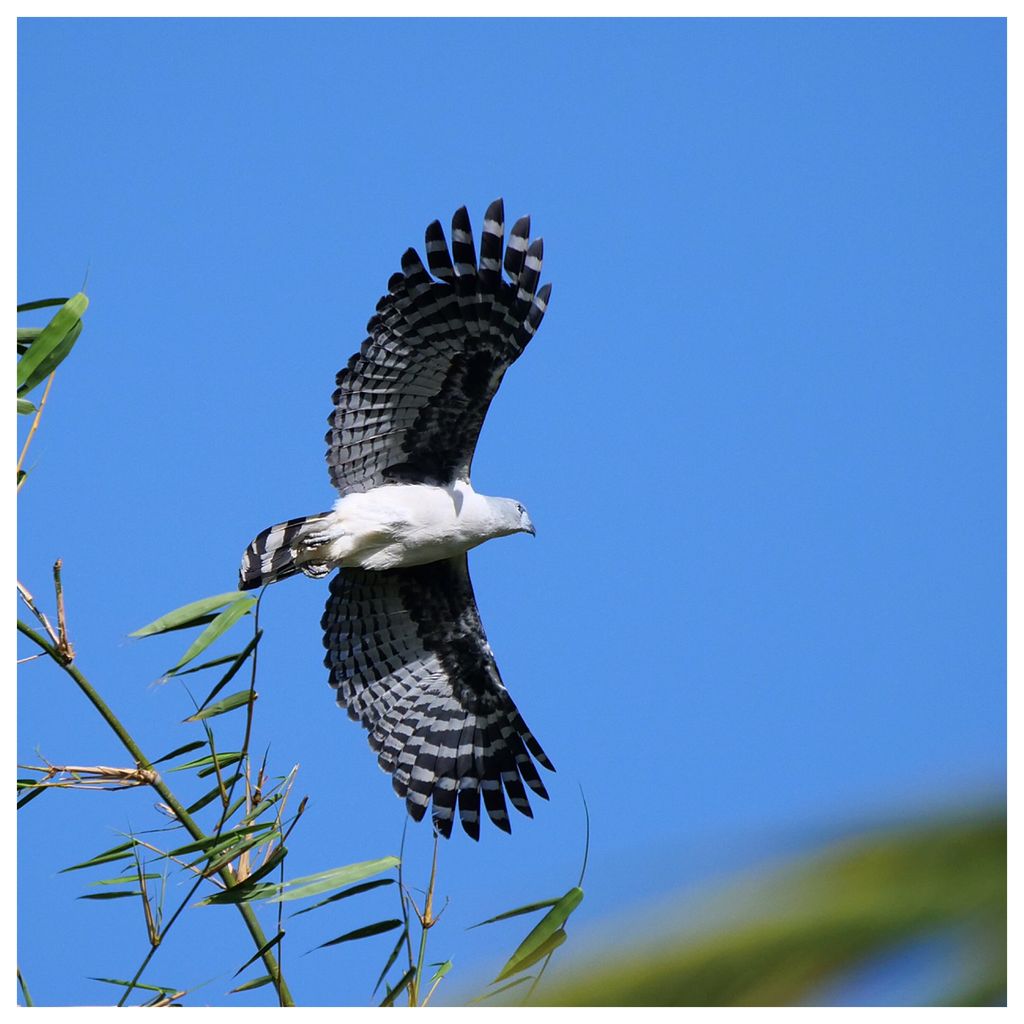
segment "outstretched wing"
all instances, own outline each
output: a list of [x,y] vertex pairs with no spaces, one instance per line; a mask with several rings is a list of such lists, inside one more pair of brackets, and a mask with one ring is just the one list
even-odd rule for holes
[[482,421],[506,370],[520,355],[542,321],[550,293],[550,284],[537,290],[543,251],[542,240],[529,241],[529,217],[514,224],[503,258],[508,281],[501,277],[504,221],[502,200],[496,200],[486,211],[478,264],[468,215],[464,206],[453,216],[451,254],[439,221],[426,229],[427,272],[414,248],[402,256],[402,272],[394,274],[367,327],[370,336],[338,375],[326,455],[332,482],[342,493],[365,491],[382,484],[402,482],[445,484],[468,476]]
[[523,720],[503,684],[482,628],[464,556],[417,567],[379,572],[346,569],[334,576],[322,624],[331,684],[341,705],[369,731],[369,742],[413,818],[420,821],[432,799],[433,820],[440,834],[450,836],[456,803],[464,830],[475,839],[479,838],[480,796],[492,821],[505,832],[512,831],[503,793],[520,812],[533,817],[523,783],[546,800],[547,793],[530,755],[548,770],[555,770]]

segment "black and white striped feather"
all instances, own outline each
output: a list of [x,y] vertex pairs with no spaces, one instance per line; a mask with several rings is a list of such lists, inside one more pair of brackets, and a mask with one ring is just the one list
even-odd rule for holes
[[[445,485],[468,476],[481,425],[506,370],[519,356],[536,331],[547,307],[551,285],[538,288],[543,252],[542,240],[529,241],[529,218],[517,220],[504,246],[504,211],[500,198],[487,208],[478,262],[468,213],[463,206],[453,217],[451,250],[437,220],[426,229],[426,268],[415,250],[408,249],[367,327],[369,336],[338,376],[326,441],[330,480],[342,493],[366,491],[383,484],[405,482]],[[506,279],[502,275],[503,244]]]
[[434,825],[443,836],[450,836],[456,805],[463,829],[475,840],[479,837],[481,800],[493,824],[509,833],[511,829],[505,797],[522,813],[533,817],[525,788],[546,799],[547,794],[533,761],[554,770],[505,688],[482,628],[464,556],[417,567],[384,571],[343,570],[333,578],[323,619],[325,660],[339,703],[369,731],[369,742],[413,819],[421,820],[431,802]]

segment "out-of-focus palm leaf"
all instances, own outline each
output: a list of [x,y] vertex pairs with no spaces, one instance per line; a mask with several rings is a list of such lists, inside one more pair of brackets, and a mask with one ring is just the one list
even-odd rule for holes
[[652,938],[646,948],[617,949],[566,975],[543,992],[544,1005],[699,1006],[770,1006],[814,1003],[818,991],[880,955],[929,936],[947,934],[962,937],[970,955],[964,957],[963,976],[951,980],[950,990],[934,994],[937,1005],[992,1004],[1006,998],[1006,820],[1000,813],[931,823],[857,837],[744,886],[718,906],[718,923],[685,927],[688,911],[680,910],[680,929]]

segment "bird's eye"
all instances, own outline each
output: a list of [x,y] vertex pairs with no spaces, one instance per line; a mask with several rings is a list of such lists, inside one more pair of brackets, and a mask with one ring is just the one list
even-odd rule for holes
[[520,514],[524,514],[525,510],[522,504],[517,504],[517,510]]

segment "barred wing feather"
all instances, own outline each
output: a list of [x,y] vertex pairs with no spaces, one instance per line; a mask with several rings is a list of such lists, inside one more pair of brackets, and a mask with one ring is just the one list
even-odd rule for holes
[[343,493],[364,491],[389,483],[408,482],[444,485],[468,476],[481,425],[506,370],[520,355],[540,324],[550,295],[550,284],[538,289],[543,253],[542,240],[529,241],[529,218],[516,221],[504,250],[505,281],[501,273],[504,238],[504,205],[497,199],[486,211],[478,263],[468,214],[464,206],[453,216],[451,252],[439,222],[435,221],[426,230],[427,271],[415,249],[408,249],[367,327],[369,336],[338,376],[327,440],[330,480]]
[[479,837],[481,799],[492,822],[507,833],[511,830],[505,794],[516,809],[532,817],[525,786],[544,799],[548,796],[532,758],[551,771],[553,767],[526,725],[503,684],[482,628],[464,556],[423,566],[379,572],[347,570],[334,576],[322,623],[331,685],[336,688],[338,700],[369,732],[369,742],[413,818],[420,821],[432,800],[434,826],[445,836],[450,836],[456,805],[463,829],[474,839]]

